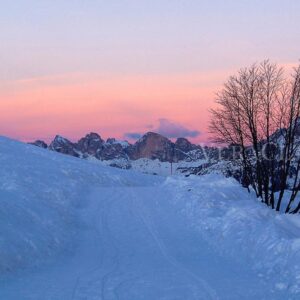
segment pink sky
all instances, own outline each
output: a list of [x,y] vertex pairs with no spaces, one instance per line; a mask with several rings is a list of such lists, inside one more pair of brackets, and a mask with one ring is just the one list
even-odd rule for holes
[[[7,136],[28,142],[38,139],[50,142],[57,133],[75,141],[90,132],[97,132],[104,138],[112,137],[134,141],[130,136],[137,136],[148,131],[155,131],[172,138],[183,136],[195,143],[209,143],[208,126],[210,116],[208,110],[214,106],[215,94],[231,74],[235,74],[238,70],[226,70],[224,71],[211,71],[191,73],[156,75],[126,75],[86,73],[73,73],[44,77],[2,82],[0,90],[0,121],[1,135]],[[283,64],[289,72],[294,64]]]
[[112,137],[123,139],[126,133],[144,133],[151,130],[157,131],[160,119],[165,119],[177,126],[181,126],[189,130],[200,131],[200,135],[189,137],[195,142],[205,141],[207,137],[205,133],[209,116],[208,109],[212,106],[214,94],[228,75],[228,72],[207,72],[203,73],[127,76],[91,74],[64,74],[59,76],[35,78],[4,83],[0,92],[1,134],[28,141],[40,138],[49,142],[56,134],[61,134],[74,141],[90,131],[98,132],[103,138]]

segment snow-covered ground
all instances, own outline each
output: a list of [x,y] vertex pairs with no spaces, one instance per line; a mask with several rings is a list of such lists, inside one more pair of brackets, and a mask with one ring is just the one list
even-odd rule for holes
[[101,161],[93,157],[89,157],[89,160],[95,163],[101,164],[107,166],[116,166],[116,165],[120,168],[127,169],[129,166],[132,170],[147,174],[164,176],[177,175],[182,174],[181,168],[185,168],[198,167],[208,161],[201,159],[193,161],[186,161],[184,160],[177,162],[172,163],[159,161],[158,159],[152,160],[148,158],[142,158],[135,160],[118,159],[110,160],[105,160]]
[[0,139],[0,299],[10,300],[37,299],[121,299],[126,300],[191,299],[300,299],[300,222],[298,216],[277,215],[250,195],[233,180],[216,175],[186,178],[182,176],[165,177],[146,175],[130,170],[120,170],[27,145],[4,138]]

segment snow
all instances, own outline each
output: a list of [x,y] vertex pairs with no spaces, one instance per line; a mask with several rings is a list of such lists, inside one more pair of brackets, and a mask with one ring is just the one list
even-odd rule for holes
[[168,176],[172,174],[170,173],[177,174],[182,174],[182,169],[194,167],[198,167],[207,161],[206,160],[186,161],[183,160],[172,164],[172,168],[170,162],[163,162],[156,159],[141,158],[136,160],[129,160],[124,158],[120,158],[111,160],[106,160],[100,161],[92,157],[87,158],[93,162],[108,166],[117,166],[120,168],[127,169],[129,168],[136,171],[146,174],[158,175],[163,176]]
[[68,139],[66,139],[63,137],[59,135],[58,136],[57,134],[56,139],[59,143],[63,144],[69,141],[66,140]]
[[128,146],[130,145],[128,141],[119,140],[115,140],[113,144],[119,144],[124,148],[130,147]]
[[[165,184],[173,188],[174,199],[186,203],[183,213],[189,216],[192,227],[197,229],[199,233],[218,253],[241,263],[247,262],[250,266],[268,281],[273,282],[273,288],[282,290],[285,285],[285,290],[299,295],[300,289],[300,220],[298,215],[291,215],[277,214],[258,201],[253,195],[246,193],[234,179],[212,174],[200,177],[193,176],[188,179],[168,178]],[[190,195],[188,203],[185,202],[184,191],[186,189],[193,191]]]
[[27,264],[35,264],[41,260],[45,260],[45,256],[51,256],[64,249],[71,250],[73,242],[72,235],[76,233],[78,220],[75,209],[85,205],[85,194],[94,186],[122,186],[139,185],[141,180],[144,186],[149,180],[153,185],[154,179],[143,178],[140,174],[131,174],[131,176],[124,176],[120,170],[87,163],[85,161],[46,150],[42,151],[36,147],[1,138],[0,143],[0,194],[1,204],[0,211],[1,215],[0,222],[3,234],[5,228],[5,235],[0,235],[0,272],[11,272]]
[[300,222],[298,216],[277,214],[260,203],[234,180],[215,174],[197,177],[145,175],[132,170],[120,170],[27,145],[4,138],[0,139],[0,299],[122,299],[126,300],[163,299],[300,299]]

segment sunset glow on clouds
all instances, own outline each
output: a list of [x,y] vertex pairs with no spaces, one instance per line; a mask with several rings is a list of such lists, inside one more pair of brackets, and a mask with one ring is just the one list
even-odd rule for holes
[[300,3],[296,1],[280,1],[227,1],[187,1],[82,1],[46,1],[22,0],[17,3],[4,0],[0,14],[1,19],[0,36],[2,43],[0,50],[0,134],[27,141],[38,139],[51,140],[57,133],[74,140],[93,130],[104,137],[129,138],[133,139],[148,131],[156,131],[173,138],[177,135],[184,135],[195,142],[207,142],[208,109],[212,107],[215,94],[230,75],[235,73],[239,68],[266,58],[281,64],[296,64],[299,58],[300,41],[294,38],[298,35]]

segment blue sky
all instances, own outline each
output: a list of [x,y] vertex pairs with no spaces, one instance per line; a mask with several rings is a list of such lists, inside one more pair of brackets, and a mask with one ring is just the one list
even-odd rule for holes
[[135,1],[51,0],[35,1],[31,0],[5,1],[1,2],[0,18],[1,22],[0,33],[2,44],[0,51],[1,64],[0,79],[14,79],[70,72],[150,73],[187,72],[210,69],[224,69],[241,65],[268,57],[278,62],[293,62],[299,59],[300,38],[299,40],[300,1],[189,1],[162,1]]

